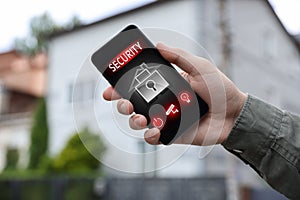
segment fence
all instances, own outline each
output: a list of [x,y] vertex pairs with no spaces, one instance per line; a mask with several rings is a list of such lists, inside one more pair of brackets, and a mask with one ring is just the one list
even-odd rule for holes
[[113,178],[105,179],[83,178],[76,178],[60,177],[58,178],[48,178],[29,180],[0,180],[0,199],[3,200],[65,200],[92,200],[96,199],[107,200],[153,200],[158,199],[169,200],[177,200],[181,199],[190,200],[198,199],[213,200],[226,200],[226,187],[224,178],[195,178],[191,179],[157,178]]

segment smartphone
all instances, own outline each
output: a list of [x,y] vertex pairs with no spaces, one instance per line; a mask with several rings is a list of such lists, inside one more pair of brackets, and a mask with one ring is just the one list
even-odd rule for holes
[[208,112],[208,106],[205,101],[195,93],[188,83],[167,60],[165,60],[153,44],[139,28],[135,25],[129,25],[113,37],[105,44],[92,54],[91,59],[92,63],[119,94],[133,104],[135,113],[144,115],[147,119],[149,128],[156,127],[160,129],[161,135],[159,140],[164,144],[170,144],[201,119]]

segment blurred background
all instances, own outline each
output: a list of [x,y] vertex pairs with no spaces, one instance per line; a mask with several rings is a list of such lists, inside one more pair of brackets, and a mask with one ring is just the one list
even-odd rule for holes
[[[87,151],[79,138],[85,138],[90,148],[104,159],[117,159],[114,154],[88,121],[76,131],[72,113],[72,98],[75,79],[86,56],[100,44],[129,23],[134,23],[142,27],[155,27],[174,30],[191,37],[208,51],[218,67],[243,91],[261,98],[283,109],[300,114],[299,94],[300,76],[300,32],[299,15],[300,2],[296,0],[235,0],[155,1],[149,0],[71,1],[29,0],[19,1],[14,0],[5,2],[0,9],[0,24],[2,28],[0,38],[0,199],[27,199],[155,199],[237,199],[247,200],[264,199],[287,199],[267,185],[255,172],[220,146],[216,146],[205,158],[199,159],[197,155],[197,148],[194,147],[169,167],[153,173],[132,174],[119,172],[103,165]],[[85,108],[91,102],[97,81],[88,77],[79,83],[79,93],[73,100],[82,107],[82,117],[88,117]],[[144,142],[136,141],[133,145],[142,152],[144,148],[149,148]],[[135,163],[136,167],[141,167],[158,162],[157,158],[153,158],[153,163],[146,163],[142,160]],[[125,158],[116,162],[127,162]]]

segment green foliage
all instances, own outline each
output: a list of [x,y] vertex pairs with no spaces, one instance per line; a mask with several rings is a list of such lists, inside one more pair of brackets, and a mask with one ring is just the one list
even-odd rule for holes
[[[29,162],[28,169],[33,170],[39,170],[46,174],[49,173],[81,173],[92,172],[100,168],[99,160],[105,150],[104,144],[99,136],[89,131],[89,129],[85,128],[78,133],[73,134],[63,149],[56,157],[52,158],[47,155],[48,143],[48,135],[47,116],[46,103],[44,98],[39,100],[36,112],[34,116],[34,120],[31,132],[31,136],[30,157]],[[95,154],[97,158],[94,157]]]
[[[85,128],[80,132],[75,134],[70,138],[65,147],[58,156],[54,158],[51,167],[52,172],[65,173],[82,173],[94,171],[99,169],[100,165],[99,158],[101,157],[105,150],[104,144],[99,136],[89,131],[89,129]],[[94,155],[97,157],[95,159]]]
[[1,172],[0,175],[0,181],[7,180],[25,180],[34,178],[38,178],[37,179],[45,177],[46,173],[40,170],[34,170],[22,169],[18,169],[16,170],[6,170]]
[[30,22],[30,34],[25,38],[19,38],[15,40],[15,47],[16,49],[25,53],[29,55],[33,55],[37,53],[42,51],[42,52],[46,51],[47,47],[47,39],[50,35],[61,31],[67,29],[71,29],[81,24],[81,22],[77,16],[72,17],[71,20],[64,25],[58,25],[47,12],[43,14],[32,18]]
[[6,157],[6,164],[4,169],[5,171],[10,170],[16,170],[17,168],[17,166],[19,158],[19,154],[18,149],[13,148],[9,148],[8,150],[7,148]]
[[46,154],[48,147],[48,131],[47,118],[47,114],[46,103],[44,98],[38,99],[38,103],[36,111],[34,115],[33,124],[31,130],[31,143],[29,151],[30,156],[28,168],[31,169],[37,169],[39,165],[40,162]]

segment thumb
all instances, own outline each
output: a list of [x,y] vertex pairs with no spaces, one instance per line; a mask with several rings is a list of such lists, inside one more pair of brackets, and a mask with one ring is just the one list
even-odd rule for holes
[[194,63],[191,61],[195,60],[195,56],[190,53],[179,48],[176,48],[168,46],[160,42],[157,44],[157,48],[163,57],[168,61],[176,65],[184,71],[190,74],[196,73],[197,71],[193,65],[192,63]]

